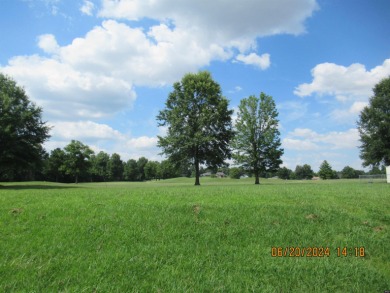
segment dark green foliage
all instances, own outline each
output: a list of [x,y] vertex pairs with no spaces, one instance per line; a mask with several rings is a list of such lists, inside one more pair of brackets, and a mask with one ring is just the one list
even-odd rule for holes
[[346,179],[359,178],[359,175],[364,175],[365,173],[364,171],[360,170],[356,170],[353,168],[349,166],[347,166],[343,168],[341,172],[341,177],[342,179]]
[[109,166],[110,156],[106,153],[102,151],[101,151],[96,155],[97,156],[93,155],[90,157],[91,165],[91,172],[90,170],[93,180],[94,181],[107,181],[109,178]]
[[46,162],[45,174],[46,174],[48,180],[52,180],[56,182],[61,182],[65,174],[62,170],[61,166],[64,164],[65,158],[65,153],[62,149],[58,148],[52,150]]
[[237,167],[232,167],[234,168],[230,168],[229,173],[230,178],[235,179],[240,179],[240,178],[242,174],[241,169]]
[[124,179],[128,181],[137,181],[138,179],[138,170],[137,161],[133,159],[131,159],[127,161],[124,167]]
[[296,166],[294,179],[302,180],[303,179],[309,180],[313,178],[314,174],[313,170],[312,170],[310,165],[306,164],[305,164],[302,166],[298,165]]
[[145,166],[144,168],[145,178],[148,180],[156,179],[160,177],[160,163],[156,161],[148,161]]
[[30,101],[23,88],[19,86],[10,78],[0,73],[0,178],[4,176],[8,176],[26,169],[30,170],[41,163],[43,150],[41,144],[49,138],[49,132],[50,128],[41,120],[42,109]]
[[109,177],[111,181],[120,181],[123,179],[124,167],[124,166],[119,154],[113,153],[115,154],[112,154],[109,161],[108,166]]
[[137,178],[139,181],[144,181],[146,178],[145,174],[145,170],[144,170],[146,165],[148,161],[148,159],[144,157],[142,157],[138,159],[137,163],[137,167],[138,171]]
[[74,176],[76,184],[79,180],[79,176],[87,172],[90,166],[90,160],[89,162],[90,156],[94,153],[90,148],[79,141],[73,140],[64,148],[65,154],[65,158],[64,163],[61,167],[62,171],[69,175]]
[[325,160],[321,165],[318,174],[320,178],[325,180],[328,179],[333,179],[334,177],[334,170],[333,172],[332,168],[329,163]]
[[371,175],[386,174],[386,170],[384,166],[383,165],[380,169],[379,166],[373,166],[369,172],[368,171],[369,175]]
[[363,161],[363,166],[378,166],[381,164],[388,166],[390,165],[390,76],[377,84],[374,88],[374,96],[370,98],[369,105],[362,110],[358,122],[358,127],[360,135],[360,140],[362,144],[360,147],[360,156]]
[[291,179],[293,171],[287,168],[288,167],[283,167],[278,170],[277,175],[280,179],[285,179],[283,180]]
[[233,136],[231,121],[232,110],[228,110],[228,100],[222,94],[219,84],[214,81],[209,72],[204,71],[197,74],[186,74],[180,82],[176,82],[173,86],[173,90],[170,94],[165,104],[165,109],[161,111],[157,117],[158,125],[168,127],[167,135],[164,137],[159,136],[158,146],[162,148],[162,153],[168,156],[171,161],[177,166],[185,164],[188,165],[192,164],[195,169],[195,185],[199,185],[199,168],[201,164],[213,167],[223,165],[226,158],[230,158],[231,152],[229,147],[229,143]]
[[164,179],[173,178],[179,176],[183,174],[178,174],[178,170],[175,168],[175,164],[173,163],[169,160],[163,160],[160,165],[159,168],[159,178]]
[[235,126],[236,130],[236,134],[232,145],[234,150],[236,151],[233,157],[238,164],[241,164],[247,170],[254,173],[255,177],[255,184],[259,184],[259,178],[260,174],[266,174],[275,172],[279,167],[282,162],[281,157],[284,151],[281,147],[280,134],[278,127],[278,113],[273,98],[261,92],[259,99],[254,96],[241,100],[237,116],[237,121]]

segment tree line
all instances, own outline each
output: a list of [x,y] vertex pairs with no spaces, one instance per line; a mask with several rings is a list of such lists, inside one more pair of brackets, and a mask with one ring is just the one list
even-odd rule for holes
[[149,160],[145,157],[141,157],[137,160],[133,159],[123,161],[118,153],[114,153],[110,155],[102,151],[96,154],[90,147],[79,141],[73,140],[63,149],[57,148],[51,151],[51,152],[44,161],[42,170],[42,174],[46,180],[61,182],[73,182],[77,183],[80,181],[94,182],[117,181],[141,181],[173,178],[185,175],[185,171],[175,169],[173,165],[167,159],[160,162]]
[[[180,81],[173,84],[173,90],[168,96],[165,106],[156,117],[158,125],[167,127],[166,136],[158,136],[158,145],[168,159],[160,163],[143,158],[123,162],[118,154],[109,155],[103,152],[96,154],[86,145],[78,141],[73,141],[63,149],[58,148],[47,154],[41,145],[49,138],[50,127],[41,119],[42,109],[29,100],[23,88],[19,86],[10,78],[0,73],[0,180],[36,179],[45,178],[57,181],[81,181],[114,181],[121,180],[138,181],[179,176],[185,174],[194,176],[196,185],[200,185],[201,168],[215,170],[227,168],[227,160],[232,159],[238,169],[231,168],[228,172],[238,174],[242,171],[255,177],[255,184],[259,184],[260,176],[278,173],[280,178],[291,179],[309,179],[315,175],[309,165],[297,166],[294,172],[285,168],[280,168],[284,151],[281,147],[278,114],[273,97],[261,92],[259,96],[252,95],[240,101],[234,126],[232,120],[233,110],[229,109],[229,100],[223,96],[220,85],[213,80],[210,72],[202,71],[198,73],[186,74]],[[360,148],[364,166],[377,167],[390,164],[390,77],[377,84],[373,90],[375,94],[361,113],[357,123],[362,144]],[[340,177],[331,167],[328,162],[324,161],[317,175],[325,180]],[[349,167],[343,169],[344,176],[357,177],[359,172]]]

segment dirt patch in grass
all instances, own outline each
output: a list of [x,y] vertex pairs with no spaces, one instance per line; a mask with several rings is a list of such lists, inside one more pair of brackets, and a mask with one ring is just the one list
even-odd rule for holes
[[310,214],[306,216],[306,219],[314,219],[318,218],[318,215],[314,214]]
[[376,226],[378,227],[374,227],[373,230],[373,231],[378,232],[385,230],[384,229],[384,227],[380,226]]
[[14,208],[10,210],[10,214],[16,215],[20,214],[25,210],[21,208]]

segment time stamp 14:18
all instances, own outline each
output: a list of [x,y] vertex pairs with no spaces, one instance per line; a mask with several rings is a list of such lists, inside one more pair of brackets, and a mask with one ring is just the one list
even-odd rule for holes
[[319,247],[314,246],[310,247],[271,247],[271,256],[274,257],[330,257],[331,255],[335,255],[338,257],[347,257],[351,256],[356,257],[365,257],[365,247],[361,246],[362,247],[336,247],[335,249],[331,249],[328,247]]

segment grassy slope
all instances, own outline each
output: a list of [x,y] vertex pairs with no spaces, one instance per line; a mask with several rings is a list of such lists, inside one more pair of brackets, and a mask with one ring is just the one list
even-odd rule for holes
[[[390,184],[364,184],[357,181],[295,182],[264,180],[260,186],[253,185],[252,179],[240,180],[202,178],[200,187],[193,186],[193,179],[180,178],[172,180],[142,183],[108,183],[71,185],[47,183],[4,184],[0,189],[0,292],[24,291],[113,292],[231,291],[292,292],[381,292],[390,288],[390,235]],[[271,257],[272,246],[309,246],[330,247],[331,257]],[[365,247],[366,257],[336,257],[336,247]]]

